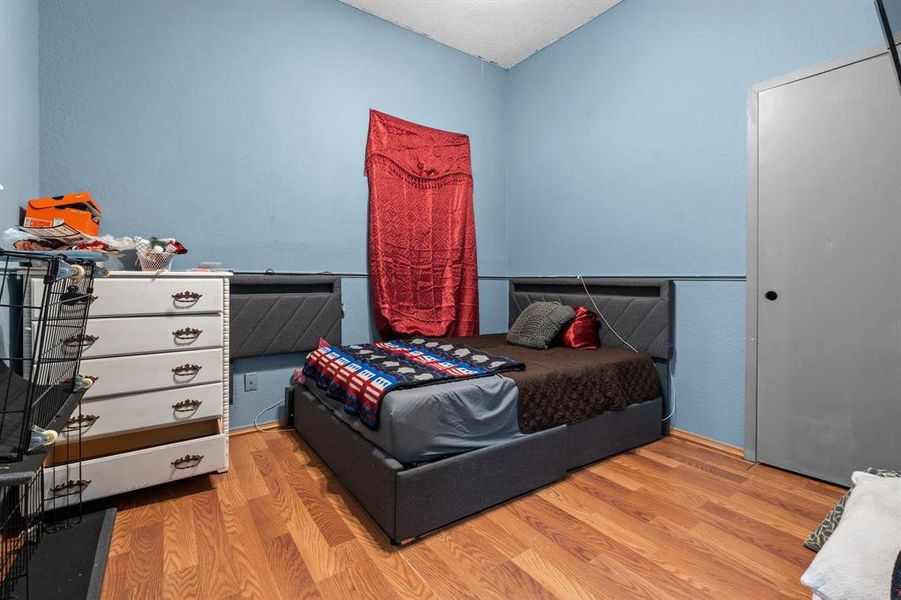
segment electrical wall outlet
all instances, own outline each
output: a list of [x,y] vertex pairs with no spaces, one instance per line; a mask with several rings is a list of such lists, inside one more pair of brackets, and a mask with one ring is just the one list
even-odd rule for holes
[[254,372],[255,373],[244,373],[244,391],[256,391],[258,387],[258,374]]

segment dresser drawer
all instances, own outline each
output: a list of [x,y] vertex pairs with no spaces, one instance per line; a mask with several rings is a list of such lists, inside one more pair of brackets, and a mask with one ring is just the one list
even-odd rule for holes
[[[64,351],[73,356],[77,356],[80,347],[84,358],[137,354],[220,347],[223,340],[222,316],[218,314],[186,314],[182,315],[146,317],[118,317],[88,320],[84,335],[74,334],[64,339]],[[31,328],[38,327],[34,321]]]
[[192,386],[208,383],[221,382],[223,373],[222,349],[213,349],[103,358],[86,359],[81,362],[80,373],[84,376],[98,378],[85,394],[84,399]]
[[[223,287],[222,280],[218,278],[157,278],[143,277],[127,278],[111,277],[95,279],[93,294],[94,298],[89,311],[91,317],[189,313],[210,312],[221,312],[223,308]],[[43,285],[40,280],[34,279],[30,288],[34,305],[38,304]]]
[[200,474],[223,470],[227,467],[227,436],[220,434],[172,444],[83,461],[80,474],[77,467],[60,466],[46,469],[44,474],[46,507],[51,508],[65,505],[68,495],[80,488],[82,492],[82,500],[87,501]]
[[80,421],[77,415],[70,419],[70,430],[74,431],[80,426],[82,439],[86,439],[142,429],[152,428],[213,418],[221,415],[223,407],[223,384],[218,383],[124,396],[116,396],[85,400],[82,405]]
[[218,418],[204,420],[187,422],[172,426],[144,429],[108,436],[79,439],[77,435],[60,437],[47,459],[46,468],[82,460],[89,460],[172,444],[219,434],[223,432]]

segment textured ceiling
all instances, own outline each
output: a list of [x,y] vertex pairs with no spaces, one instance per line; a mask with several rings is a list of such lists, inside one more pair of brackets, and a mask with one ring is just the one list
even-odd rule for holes
[[616,4],[620,0],[340,0],[345,3],[378,17],[426,36],[434,40],[506,68],[510,68],[589,21]]

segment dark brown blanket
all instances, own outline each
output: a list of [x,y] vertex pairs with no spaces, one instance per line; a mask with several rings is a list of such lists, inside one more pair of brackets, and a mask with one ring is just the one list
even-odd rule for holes
[[552,347],[546,350],[538,350],[507,344],[504,333],[454,339],[476,348],[526,363],[526,371],[504,373],[504,376],[514,380],[519,390],[518,409],[520,430],[525,433],[531,433],[563,424],[574,424],[594,417],[607,410],[622,410],[628,405],[653,399],[661,395],[659,375],[650,355],[636,353],[626,349],[604,348],[597,350],[578,350],[562,347]]

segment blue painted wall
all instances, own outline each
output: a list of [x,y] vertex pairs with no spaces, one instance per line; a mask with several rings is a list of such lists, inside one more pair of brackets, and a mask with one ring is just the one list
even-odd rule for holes
[[18,217],[18,206],[28,199],[36,196],[39,189],[39,163],[38,134],[39,122],[38,99],[38,0],[1,0],[0,5],[0,183],[4,188],[0,193],[0,227],[5,228],[13,225]]
[[745,368],[745,286],[743,282],[728,282],[714,281],[692,282],[681,281],[676,283],[676,352],[673,367],[673,390],[676,402],[675,426],[735,445],[742,446],[745,414],[744,396]]
[[439,128],[465,132],[471,135],[480,269],[483,274],[504,274],[507,250],[504,237],[505,71],[340,3],[316,0],[155,1],[45,0],[41,4],[41,190],[50,193],[87,188],[103,203],[105,231],[181,235],[190,246],[189,262],[216,260],[240,270],[267,269],[303,271],[366,272],[367,181],[362,173],[369,107]]
[[[332,0],[151,1],[45,0],[41,4],[41,192],[48,194],[87,189],[103,204],[105,233],[175,236],[185,241],[191,253],[176,260],[179,270],[210,259],[239,270],[321,271],[366,273],[367,181],[362,174],[369,107],[439,128],[469,133],[472,147],[479,268],[483,275],[506,274],[505,207],[506,71]],[[259,390],[245,393],[241,384],[235,387],[233,425],[246,425],[250,414],[278,400],[290,374],[291,358],[236,363],[236,378],[249,369],[260,372]],[[370,335],[365,279],[345,279],[343,285],[347,316],[343,325],[345,341],[365,341]],[[483,331],[491,331],[506,320],[505,291],[487,281],[482,284]]]
[[[842,56],[881,41],[870,0],[768,2],[724,0],[641,1],[626,0],[583,27],[513,68],[508,79],[509,127],[507,226],[510,275],[590,274],[595,275],[745,275],[746,164],[746,92],[755,83]],[[676,426],[734,444],[743,444],[744,350],[744,284],[732,282],[680,282],[677,286],[677,359],[674,379],[678,402]]]
[[[366,181],[361,171],[369,106],[433,126],[471,134],[480,271],[486,275],[743,275],[745,270],[746,94],[752,84],[881,42],[870,0],[769,2],[717,0],[671,2],[628,0],[507,72],[333,1],[119,2],[46,0],[41,3],[41,191],[46,194],[88,188],[104,203],[106,232],[177,235],[188,241],[192,253],[179,261],[180,269],[202,260],[219,260],[240,270],[365,272]],[[741,282],[678,282],[677,291],[676,426],[738,445],[743,440],[744,286]],[[246,424],[260,408],[278,400],[297,356],[236,363],[235,424]],[[346,278],[344,335],[347,342],[370,340],[366,279]],[[483,332],[506,328],[506,283],[481,281]],[[241,392],[244,371],[260,372],[260,390]]]
[[[37,194],[39,165],[38,136],[39,119],[38,106],[38,0],[0,0],[0,184],[4,189],[0,190],[0,231],[16,223],[19,204]],[[19,338],[11,335],[8,309],[0,307],[0,356],[9,356],[10,340]],[[8,302],[7,291],[3,296],[3,302]]]

